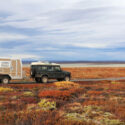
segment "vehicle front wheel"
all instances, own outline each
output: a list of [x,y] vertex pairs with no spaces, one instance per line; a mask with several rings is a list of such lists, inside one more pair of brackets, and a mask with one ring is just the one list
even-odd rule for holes
[[44,83],[47,83],[48,81],[48,77],[47,76],[43,76],[41,80],[43,84]]
[[64,80],[66,81],[70,81],[70,77],[69,76],[65,76]]
[[9,82],[9,78],[8,77],[4,77],[2,80],[3,85],[4,84],[8,84]]

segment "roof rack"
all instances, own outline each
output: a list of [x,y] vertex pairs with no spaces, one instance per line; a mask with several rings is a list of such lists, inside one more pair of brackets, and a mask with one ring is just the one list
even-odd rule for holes
[[48,62],[43,61],[45,62],[41,61],[37,61],[39,62],[32,62],[31,65],[60,65],[60,64]]

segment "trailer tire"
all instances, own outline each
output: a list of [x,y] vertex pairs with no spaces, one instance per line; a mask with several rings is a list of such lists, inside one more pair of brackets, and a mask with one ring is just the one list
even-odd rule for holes
[[35,78],[35,80],[37,83],[41,83],[41,79],[39,78]]
[[9,77],[4,77],[2,80],[3,85],[4,84],[8,84],[10,80]]

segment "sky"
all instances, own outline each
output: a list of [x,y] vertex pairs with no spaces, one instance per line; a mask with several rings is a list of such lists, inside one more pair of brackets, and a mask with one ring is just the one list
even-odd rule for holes
[[93,61],[109,61],[114,60],[121,61],[125,61],[125,0],[0,0],[0,57],[20,58],[24,60],[36,59],[37,60],[54,60],[63,61],[61,60],[70,61],[84,60]]

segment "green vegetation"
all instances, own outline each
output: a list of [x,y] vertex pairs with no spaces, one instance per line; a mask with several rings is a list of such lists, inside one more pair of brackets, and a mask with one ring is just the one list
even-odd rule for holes
[[41,99],[41,100],[38,104],[38,105],[41,109],[46,111],[47,110],[51,110],[56,109],[56,102],[47,100],[48,99]]
[[28,91],[26,92],[24,92],[23,95],[26,96],[34,96],[34,94],[32,92]]
[[13,92],[15,90],[11,88],[0,87],[0,92]]

